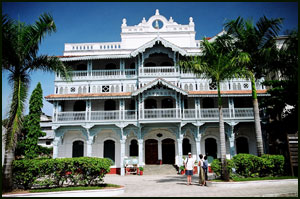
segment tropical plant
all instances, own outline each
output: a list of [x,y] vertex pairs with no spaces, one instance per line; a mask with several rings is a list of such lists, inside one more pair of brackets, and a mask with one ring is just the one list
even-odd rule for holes
[[51,15],[45,13],[41,15],[35,23],[31,25],[27,25],[18,21],[13,20],[6,15],[2,16],[2,69],[9,72],[9,82],[13,89],[13,91],[8,118],[5,151],[5,158],[2,172],[3,174],[3,188],[6,192],[12,189],[12,162],[14,158],[14,153],[18,135],[22,129],[23,121],[24,102],[25,102],[30,81],[30,72],[39,70],[60,72],[65,79],[70,79],[69,70],[57,57],[44,55],[37,55],[41,41],[46,35],[56,31],[56,26]]
[[221,87],[220,85],[222,81],[230,79],[237,77],[245,77],[248,75],[248,71],[242,66],[250,61],[248,54],[234,50],[231,46],[231,41],[224,37],[219,37],[216,41],[211,43],[204,39],[201,48],[202,52],[202,56],[196,56],[191,58],[187,61],[181,61],[180,64],[185,70],[191,71],[199,77],[211,79],[212,83],[216,84],[218,96],[219,122],[220,150],[221,154],[222,172],[222,178],[228,181],[229,177],[225,168],[226,160],[225,134],[223,115],[222,101],[221,94]]
[[252,62],[246,65],[251,75],[251,82],[254,116],[257,147],[257,153],[260,157],[263,153],[263,147],[262,134],[260,120],[259,110],[256,87],[256,79],[259,79],[264,76],[266,66],[269,62],[268,61],[273,55],[276,50],[275,40],[274,40],[280,30],[282,19],[280,18],[273,19],[269,19],[264,16],[259,19],[255,25],[254,25],[252,20],[245,20],[239,16],[236,20],[231,20],[225,24],[225,29],[228,35],[233,37],[235,47],[241,51],[247,53],[250,57],[251,61]]
[[43,101],[43,94],[42,88],[40,82],[39,82],[36,87],[33,91],[29,102],[29,114],[27,122],[26,128],[28,132],[26,136],[25,143],[25,158],[30,159],[32,159],[38,157],[40,148],[39,149],[38,141],[39,137],[45,136],[47,134],[41,131],[40,122],[40,118],[42,113]]

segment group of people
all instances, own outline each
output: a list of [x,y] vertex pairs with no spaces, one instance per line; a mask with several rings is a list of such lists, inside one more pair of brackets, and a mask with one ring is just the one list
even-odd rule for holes
[[[200,169],[199,174],[199,185],[202,186],[207,186],[206,182],[208,179],[208,174],[207,176],[208,169],[208,165],[207,156],[203,156],[201,153],[199,156],[199,160],[198,165]],[[187,177],[187,185],[191,185],[191,181],[196,160],[193,158],[191,153],[189,152],[187,157],[184,162],[185,170],[185,174]]]

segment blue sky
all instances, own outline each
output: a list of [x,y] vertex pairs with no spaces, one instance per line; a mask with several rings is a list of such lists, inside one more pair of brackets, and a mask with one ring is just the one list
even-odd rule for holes
[[[48,12],[52,14],[57,28],[57,32],[45,38],[41,44],[39,54],[58,55],[63,55],[64,43],[81,42],[105,42],[120,41],[120,34],[122,21],[123,17],[127,19],[127,25],[136,25],[141,22],[143,16],[147,19],[155,14],[155,9],[159,9],[160,13],[168,19],[171,15],[176,23],[183,24],[188,24],[189,17],[193,17],[195,23],[196,39],[201,39],[205,36],[214,36],[222,30],[222,25],[226,20],[235,19],[239,16],[246,18],[252,18],[255,23],[259,17],[264,15],[270,18],[283,17],[284,21],[281,34],[288,29],[296,29],[298,26],[298,2],[292,2],[214,2],[116,2],[72,2],[68,3],[64,2],[2,2],[2,13],[8,14],[12,18],[30,24],[34,23],[43,12]],[[28,100],[37,83],[41,82],[44,96],[54,93],[54,73],[35,72],[31,74],[31,82],[28,95]],[[7,117],[9,109],[9,103],[11,95],[11,88],[7,81],[7,73],[2,71],[2,119]],[[52,116],[52,105],[44,100],[44,105],[43,112]],[[28,105],[26,105],[26,113],[28,113]]]

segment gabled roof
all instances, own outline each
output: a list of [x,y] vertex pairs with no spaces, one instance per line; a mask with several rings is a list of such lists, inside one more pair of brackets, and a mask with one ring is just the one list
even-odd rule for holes
[[184,95],[188,95],[188,93],[180,88],[165,80],[161,78],[158,78],[150,82],[144,86],[138,89],[132,93],[132,96],[135,96],[139,94],[144,92],[145,90],[149,89],[158,84],[161,84]]
[[152,47],[157,43],[161,43],[163,46],[171,48],[174,51],[178,52],[183,56],[187,54],[186,50],[183,49],[168,41],[160,37],[157,37],[152,40],[141,46],[129,54],[134,57],[140,53],[145,51],[147,48],[151,48]]

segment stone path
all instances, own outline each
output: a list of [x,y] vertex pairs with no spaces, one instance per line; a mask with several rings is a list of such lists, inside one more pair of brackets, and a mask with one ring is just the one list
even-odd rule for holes
[[172,197],[170,196],[179,197],[185,196],[196,197],[209,196],[218,197],[232,197],[237,196],[242,197],[249,196],[247,197],[255,196],[259,197],[264,196],[298,196],[298,179],[276,180],[258,181],[236,182],[229,182],[225,183],[221,182],[212,182],[210,187],[206,187],[198,186],[197,181],[198,180],[197,176],[193,176],[192,185],[186,186],[186,177],[181,175],[166,175],[162,176],[154,175],[145,175],[141,176],[133,175],[122,177],[118,175],[107,175],[105,178],[105,183],[111,183],[125,186],[125,192],[118,196],[122,197],[135,196],[145,197],[149,196],[154,197]]

